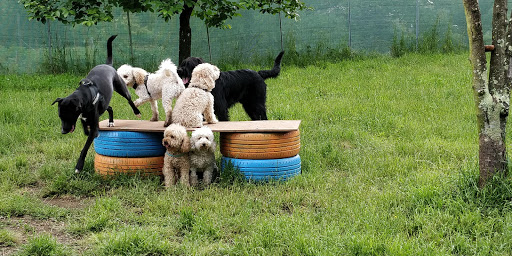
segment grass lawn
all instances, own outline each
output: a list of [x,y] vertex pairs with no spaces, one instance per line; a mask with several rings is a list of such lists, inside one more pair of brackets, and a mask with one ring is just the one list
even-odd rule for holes
[[[283,183],[253,184],[228,177],[203,190],[178,187],[165,190],[157,178],[119,177],[112,180],[101,179],[93,171],[94,149],[90,149],[83,173],[75,175],[73,169],[86,138],[80,128],[73,134],[61,135],[57,107],[50,105],[55,98],[67,96],[75,89],[81,77],[72,75],[0,76],[0,225],[0,254],[39,255],[446,255],[503,255],[512,253],[512,182],[508,179],[494,180],[486,190],[477,190],[478,145],[475,110],[471,86],[471,72],[467,54],[452,55],[410,55],[397,59],[380,57],[300,68],[285,66],[279,78],[268,80],[268,119],[301,119],[302,175]],[[121,96],[114,94],[111,105],[116,119],[134,119],[131,109]],[[231,112],[232,120],[249,120],[238,105]],[[148,103],[141,108],[145,120],[152,116]]]

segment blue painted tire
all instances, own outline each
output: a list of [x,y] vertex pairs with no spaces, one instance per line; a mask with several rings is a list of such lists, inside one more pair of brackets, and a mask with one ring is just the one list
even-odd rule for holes
[[257,160],[249,159],[239,159],[226,157],[222,157],[221,164],[221,169],[223,170],[231,163],[235,167],[239,169],[242,174],[246,177],[246,179],[258,181],[279,180],[286,180],[301,173],[301,160],[299,155],[290,158],[274,159]]
[[151,157],[164,156],[166,149],[162,145],[163,133],[147,132],[116,131],[115,131],[99,131],[99,136],[94,141],[94,148],[96,152],[101,155],[113,157],[125,157],[129,158],[138,157]]

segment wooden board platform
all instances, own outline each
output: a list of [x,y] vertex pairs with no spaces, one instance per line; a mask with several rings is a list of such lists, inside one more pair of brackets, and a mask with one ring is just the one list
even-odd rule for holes
[[[267,120],[263,121],[232,121],[220,122],[216,124],[206,124],[213,132],[286,132],[298,130],[301,120]],[[164,121],[153,122],[146,120],[124,120],[114,119],[114,127],[108,127],[108,120],[104,120],[99,123],[99,129],[107,131],[126,131],[149,132],[162,132],[166,129],[163,125]],[[192,131],[196,128],[187,128],[188,131]]]

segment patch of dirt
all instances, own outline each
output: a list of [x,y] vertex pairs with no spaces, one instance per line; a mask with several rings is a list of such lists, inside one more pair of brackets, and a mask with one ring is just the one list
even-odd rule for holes
[[82,209],[89,205],[91,201],[91,199],[87,198],[79,198],[72,196],[63,195],[63,196],[47,198],[42,199],[43,202],[49,205],[55,206],[63,208],[70,210],[77,209]]
[[80,243],[79,245],[80,238],[73,236],[66,231],[66,226],[65,222],[52,219],[44,220],[37,219],[29,216],[5,218],[0,216],[0,225],[7,230],[17,238],[17,246],[4,247],[0,248],[0,255],[10,255],[15,253],[20,249],[22,245],[27,243],[30,238],[40,236],[44,234],[48,234],[55,238],[57,242],[71,248],[76,252],[79,251]]
[[[78,253],[84,249],[80,243],[80,238],[72,235],[66,231],[66,225],[65,221],[52,219],[43,220],[34,218],[30,216],[14,217],[7,218],[7,217],[0,216],[0,227],[4,228],[16,238],[16,246],[10,246],[0,247],[0,254],[1,256],[14,254],[21,249],[22,245],[27,243],[31,238],[47,234],[51,235],[58,243],[64,245],[69,248]],[[64,196],[41,198],[42,202],[48,205],[64,208],[70,210],[81,210],[88,206],[93,200],[89,198],[78,198],[74,196],[64,195]],[[36,196],[39,192],[37,188],[27,188],[21,193],[28,193]]]

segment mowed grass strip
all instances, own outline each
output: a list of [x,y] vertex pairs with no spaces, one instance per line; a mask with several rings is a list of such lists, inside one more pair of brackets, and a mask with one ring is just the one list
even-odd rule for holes
[[[0,213],[4,219],[19,215],[29,215],[40,218],[54,218],[67,224],[67,232],[81,241],[76,245],[61,245],[83,255],[120,255],[124,253],[155,255],[396,255],[502,255],[512,252],[511,183],[509,179],[495,180],[487,190],[476,190],[478,143],[470,67],[466,54],[452,55],[407,55],[401,58],[375,57],[301,68],[284,65],[280,77],[268,80],[268,115],[270,119],[301,119],[302,175],[286,182],[250,183],[227,177],[203,190],[189,189],[179,186],[165,190],[158,179],[120,176],[113,179],[100,179],[93,171],[93,148],[89,152],[83,173],[76,175],[71,172],[85,140],[80,124],[74,134],[61,135],[56,106],[51,104],[55,98],[67,96],[75,89],[81,77],[69,75],[45,76],[1,76],[0,92],[0,197],[10,203],[0,204]],[[55,206],[42,206],[45,197],[61,196],[89,199],[90,203],[79,209],[65,209]],[[111,104],[116,119],[135,119],[125,99],[114,93]],[[231,110],[232,120],[249,120],[242,108],[237,106]],[[150,105],[141,106],[143,120],[151,117]],[[17,197],[22,201],[21,207],[12,203]],[[160,105],[161,120],[164,112]]]

